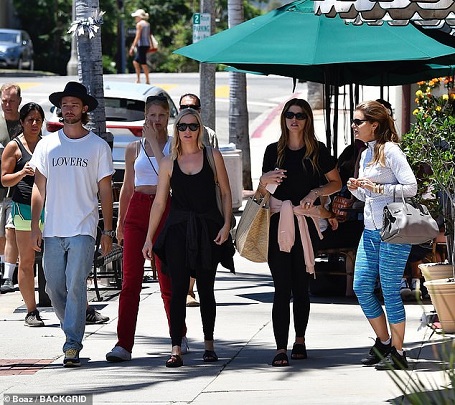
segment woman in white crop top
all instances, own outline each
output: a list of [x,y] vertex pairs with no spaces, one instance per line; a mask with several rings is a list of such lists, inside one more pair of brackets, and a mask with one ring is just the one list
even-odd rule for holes
[[[145,120],[142,139],[128,144],[125,154],[125,170],[124,181],[120,192],[119,205],[119,216],[117,228],[117,238],[123,245],[123,276],[122,289],[119,300],[119,313],[117,329],[118,340],[115,346],[106,356],[106,360],[116,362],[130,360],[133,346],[141,290],[144,272],[144,258],[142,254],[142,247],[146,239],[149,213],[154,200],[158,181],[159,164],[162,158],[170,153],[170,138],[167,131],[169,116],[169,105],[166,96],[151,96],[146,99],[145,114]],[[167,317],[169,322],[171,291],[171,282],[169,276],[162,273],[159,259],[155,258],[161,292]],[[170,199],[168,199],[168,207],[160,225],[164,224],[169,207]]]

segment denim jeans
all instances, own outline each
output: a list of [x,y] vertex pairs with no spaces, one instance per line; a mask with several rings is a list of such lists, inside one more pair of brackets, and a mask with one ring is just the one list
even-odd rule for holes
[[82,341],[85,329],[87,298],[87,288],[86,281],[92,267],[95,244],[95,240],[90,235],[79,235],[71,237],[44,237],[44,246],[43,261],[46,280],[46,289],[66,337],[66,341],[63,347],[63,351],[73,348],[78,350],[82,350]]

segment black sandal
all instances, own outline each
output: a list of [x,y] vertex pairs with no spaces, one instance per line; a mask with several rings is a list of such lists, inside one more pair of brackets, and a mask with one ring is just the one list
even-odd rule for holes
[[204,354],[203,355],[203,361],[206,362],[214,362],[218,361],[218,357],[214,351],[210,350],[205,350]]
[[296,360],[308,359],[307,358],[307,353],[305,343],[302,344],[294,343],[293,348],[291,354],[291,359]]
[[279,352],[274,358],[272,362],[272,366],[277,367],[282,367],[289,366],[289,360],[287,354],[283,352]]
[[180,355],[171,355],[169,359],[166,362],[166,367],[171,368],[175,368],[183,366],[183,361]]

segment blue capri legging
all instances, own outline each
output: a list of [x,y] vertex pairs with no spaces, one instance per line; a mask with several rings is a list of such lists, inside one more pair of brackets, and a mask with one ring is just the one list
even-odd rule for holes
[[383,295],[385,308],[389,324],[397,324],[405,321],[405,309],[400,294],[400,287],[404,269],[412,246],[408,244],[392,244],[381,241],[379,230],[364,230],[359,245],[356,257],[354,277],[354,291],[365,316],[369,319],[377,318],[383,314],[382,305],[374,293],[375,283],[379,275]]

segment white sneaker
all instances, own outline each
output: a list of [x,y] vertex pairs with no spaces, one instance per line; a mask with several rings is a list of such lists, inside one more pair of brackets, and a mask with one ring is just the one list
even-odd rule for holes
[[183,338],[182,336],[181,349],[181,353],[182,355],[186,354],[190,351],[188,343],[188,340],[186,336],[184,336]]
[[402,278],[401,284],[400,287],[400,294],[403,301],[406,301],[411,299],[415,296],[414,295],[409,287],[408,283],[406,278]]
[[115,346],[111,351],[106,354],[106,360],[110,362],[117,362],[130,361],[131,359],[131,353],[127,351],[127,350],[120,346]]

